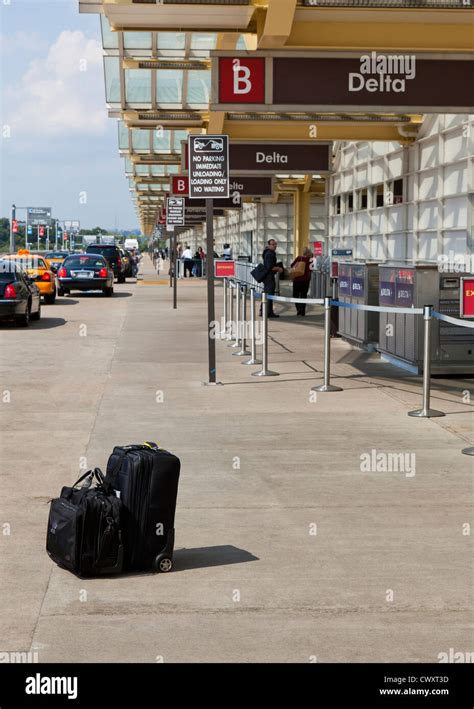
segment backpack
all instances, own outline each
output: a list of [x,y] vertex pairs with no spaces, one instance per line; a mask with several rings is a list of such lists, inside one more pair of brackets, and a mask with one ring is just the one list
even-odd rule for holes
[[[63,487],[60,497],[52,500],[49,515],[46,546],[49,556],[59,565],[81,576],[89,576],[105,574],[121,573],[123,565],[123,551],[121,521],[122,505],[111,485],[105,479],[99,468],[86,472],[72,487]],[[78,483],[86,480],[82,488],[77,488]]]

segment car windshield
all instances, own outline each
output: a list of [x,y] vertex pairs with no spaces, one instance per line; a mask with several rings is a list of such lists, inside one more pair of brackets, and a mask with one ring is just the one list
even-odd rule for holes
[[106,263],[103,257],[94,255],[80,255],[68,257],[64,263],[64,266],[69,268],[86,267],[91,268],[98,267],[100,268],[105,267]]
[[68,254],[64,252],[49,252],[45,254],[45,258],[49,259],[58,258],[65,258]]
[[98,253],[103,254],[106,258],[113,257],[117,256],[117,248],[114,246],[90,246],[87,250],[91,253]]

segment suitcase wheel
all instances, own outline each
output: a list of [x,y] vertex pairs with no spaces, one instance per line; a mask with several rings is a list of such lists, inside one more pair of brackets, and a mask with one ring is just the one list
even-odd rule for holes
[[166,573],[172,570],[172,559],[167,556],[158,556],[155,560],[155,569],[157,572]]

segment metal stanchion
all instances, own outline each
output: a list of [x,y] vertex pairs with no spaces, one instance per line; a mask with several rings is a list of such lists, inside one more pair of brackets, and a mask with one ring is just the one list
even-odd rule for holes
[[262,297],[262,334],[263,338],[262,353],[262,370],[258,372],[253,372],[252,376],[262,377],[273,376],[279,376],[279,373],[272,371],[268,369],[268,305],[267,294],[263,292]]
[[415,410],[407,414],[412,417],[443,417],[446,413],[430,408],[430,387],[431,365],[431,334],[432,306],[428,305],[423,307],[424,329],[424,353],[423,376],[423,404],[421,409]]
[[227,339],[227,318],[228,296],[228,279],[224,277],[223,282],[223,294],[224,298],[223,311],[224,326],[220,334],[220,339]]
[[226,340],[232,340],[232,331],[234,320],[234,306],[233,289],[235,289],[235,283],[233,284],[231,280],[229,283],[230,287],[230,316],[229,325],[226,336]]
[[240,286],[237,281],[235,284],[235,327],[234,340],[233,344],[228,346],[234,349],[240,347],[239,331],[240,329]]
[[474,456],[474,447],[469,447],[462,450],[462,454],[472,456]]
[[244,365],[257,365],[262,364],[262,360],[257,359],[256,346],[256,331],[255,308],[255,288],[251,287],[250,291],[251,327],[251,358],[248,360],[241,363]]
[[246,285],[240,285],[241,295],[241,315],[239,324],[241,329],[240,338],[241,347],[239,351],[232,353],[234,357],[235,356],[248,356],[252,354],[247,350],[246,341],[246,329],[247,325],[246,321],[247,311],[247,289]]
[[331,300],[328,296],[324,298],[325,319],[324,342],[324,384],[312,388],[312,391],[321,392],[332,392],[340,391],[344,390],[340,387],[330,384],[330,339],[331,317]]

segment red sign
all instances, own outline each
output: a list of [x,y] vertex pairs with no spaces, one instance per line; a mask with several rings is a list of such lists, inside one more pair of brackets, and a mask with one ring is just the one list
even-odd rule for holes
[[13,221],[12,219],[12,231],[13,233],[17,233],[18,231],[18,221],[14,219]]
[[318,241],[314,242],[314,256],[323,256],[323,242],[321,241]]
[[174,175],[176,176],[172,176],[172,187],[171,191],[173,195],[182,196],[189,196],[189,180],[188,176]]
[[222,103],[241,103],[246,104],[253,103],[257,104],[265,102],[265,58],[243,58],[221,57],[219,60],[219,101]]
[[230,277],[235,277],[235,261],[231,260],[225,261],[215,261],[215,277],[219,278]]
[[469,278],[461,278],[461,291],[460,316],[466,318],[474,318],[474,278]]
[[39,228],[39,235],[40,237],[44,236],[44,228],[45,227],[41,226]]

